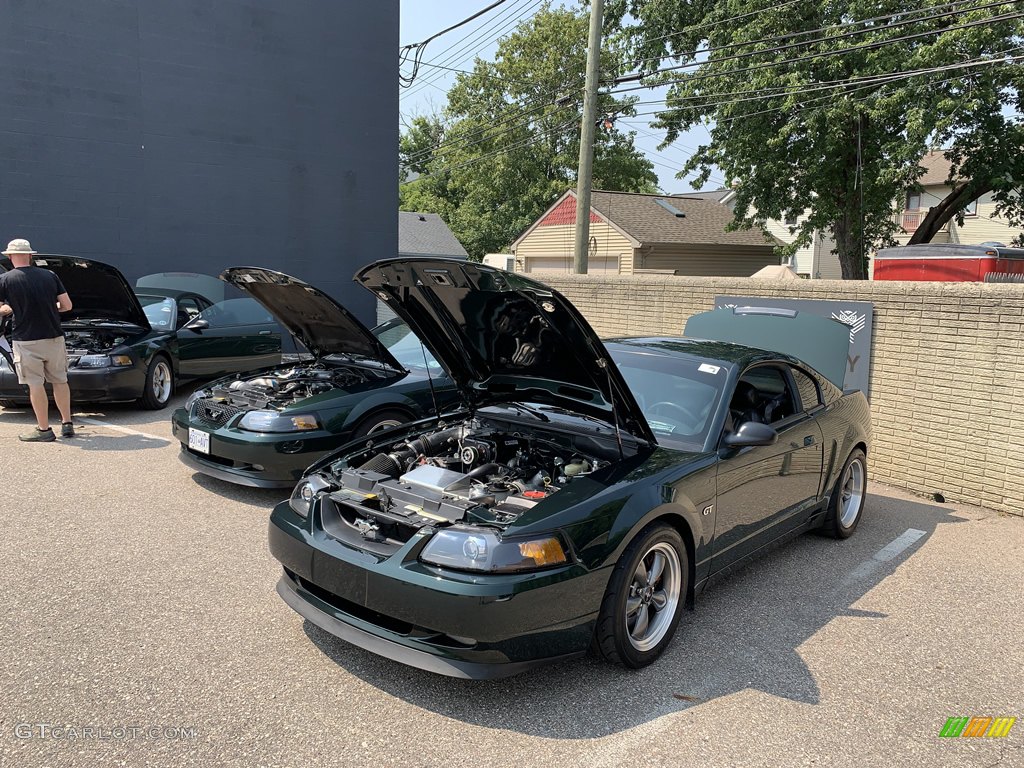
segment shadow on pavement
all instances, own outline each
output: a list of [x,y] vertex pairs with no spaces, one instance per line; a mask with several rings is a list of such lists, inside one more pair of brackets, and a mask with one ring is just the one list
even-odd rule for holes
[[267,512],[268,516],[273,507],[281,501],[288,499],[292,489],[260,489],[239,485],[214,478],[196,471],[192,476],[193,481],[202,488],[224,498],[240,503],[259,508]]
[[[775,548],[710,586],[697,600],[696,611],[685,614],[674,639],[660,660],[638,672],[617,668],[589,657],[546,667],[499,681],[466,681],[436,675],[402,665],[358,649],[305,622],[304,631],[325,655],[349,672],[386,693],[443,716],[478,725],[552,738],[587,739],[622,731],[676,711],[750,688],[802,703],[818,704],[821,691],[797,649],[837,616],[884,622],[886,615],[857,609],[853,605],[923,546],[937,526],[967,521],[947,506],[871,495],[857,534],[844,543],[808,533]],[[879,550],[912,528],[924,532],[910,547],[883,562]]]

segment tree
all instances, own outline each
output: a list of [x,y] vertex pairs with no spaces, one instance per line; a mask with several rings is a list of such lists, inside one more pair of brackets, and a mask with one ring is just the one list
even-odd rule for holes
[[[400,209],[439,213],[473,258],[479,260],[485,253],[504,249],[568,188],[575,184],[589,17],[580,11],[544,7],[500,43],[494,63],[477,59],[470,74],[460,74],[448,94],[448,102],[441,115],[416,117],[400,138],[400,161],[407,178],[400,186]],[[633,135],[617,131],[613,128],[599,131],[595,147],[594,180],[599,188],[627,191],[655,191],[657,179],[650,162],[633,145]],[[603,96],[599,112],[610,117],[633,114],[632,100]],[[602,71],[613,77],[620,59],[612,48],[602,55]]]
[[[1024,126],[1019,119],[1014,120],[999,111],[993,112],[988,104],[971,104],[970,114],[958,122],[963,123],[943,138],[952,144],[945,154],[952,163],[948,181],[951,191],[943,200],[930,208],[909,240],[909,244],[927,243],[954,218],[962,225],[965,209],[972,202],[989,192],[996,203],[996,212],[1013,226],[1024,229],[1024,197],[1021,190],[1024,185]],[[1014,98],[1018,115],[1024,105],[1021,98],[1022,89],[1018,87]],[[1024,246],[1024,235],[1017,237],[1015,244]]]
[[[983,0],[966,0],[950,11],[947,0],[785,0],[771,5],[760,0],[670,2],[666,0],[609,0],[608,20],[633,55],[644,83],[670,83],[665,108],[654,125],[667,129],[666,145],[697,123],[712,122],[710,142],[700,147],[679,175],[700,170],[695,187],[717,166],[736,187],[736,226],[753,226],[808,213],[787,252],[809,244],[815,230],[832,231],[844,278],[866,278],[866,252],[870,246],[890,243],[898,227],[893,207],[924,171],[917,163],[934,143],[954,136],[965,173],[971,165],[966,158],[984,144],[987,125],[979,116],[996,114],[1015,101],[1014,78],[1021,78],[1005,53],[1019,46],[1023,28],[1014,1],[985,9]],[[1003,178],[1002,190],[1020,184],[1020,175],[1001,174],[999,160],[990,164],[990,178]]]

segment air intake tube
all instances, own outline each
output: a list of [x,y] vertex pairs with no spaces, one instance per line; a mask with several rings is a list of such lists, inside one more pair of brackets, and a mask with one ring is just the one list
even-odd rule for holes
[[452,440],[456,440],[463,436],[463,427],[459,426],[428,434],[407,442],[399,449],[386,454],[382,453],[375,455],[358,468],[385,474],[397,479],[402,473],[408,469],[411,462],[421,455],[432,455],[443,445]]

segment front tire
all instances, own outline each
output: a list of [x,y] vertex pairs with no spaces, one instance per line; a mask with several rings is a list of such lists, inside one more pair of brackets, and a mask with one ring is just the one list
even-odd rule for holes
[[164,355],[157,355],[151,360],[147,370],[144,388],[142,396],[139,400],[141,407],[148,410],[158,410],[165,407],[173,394],[173,374],[170,363]]
[[361,420],[353,431],[353,439],[365,437],[379,431],[407,423],[411,420],[406,413],[395,410],[386,410],[373,413]]
[[656,523],[642,531],[626,549],[615,567],[603,600],[595,632],[593,647],[607,661],[635,669],[644,667],[656,660],[669,644],[679,623],[688,591],[689,565],[686,547],[678,531],[666,524]]
[[30,407],[30,403],[24,403],[8,399],[0,399],[0,408],[7,410],[23,410]]
[[830,499],[828,510],[822,528],[824,533],[838,539],[848,539],[854,532],[861,518],[866,497],[867,483],[866,456],[862,450],[856,448],[848,458],[838,478]]

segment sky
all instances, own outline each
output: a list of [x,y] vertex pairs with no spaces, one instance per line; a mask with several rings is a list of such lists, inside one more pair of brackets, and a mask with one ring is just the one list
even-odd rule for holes
[[[510,0],[474,21],[431,42],[426,48],[417,80],[410,88],[400,88],[400,120],[440,112],[446,103],[446,91],[454,81],[456,73],[429,64],[459,69],[470,70],[475,57],[493,61],[499,38],[510,33],[518,21],[528,18],[540,4],[537,0]],[[658,147],[665,133],[649,126],[650,115],[620,121],[619,130],[636,132],[635,144],[651,161],[662,191],[671,194],[694,192],[688,180],[675,178],[679,169],[698,145],[707,139],[707,134],[702,128],[683,135],[669,147],[659,151]],[[419,42],[485,8],[493,0],[400,0],[400,45]],[[713,175],[704,188],[712,189],[722,186],[722,178]],[[639,93],[645,102],[656,98],[655,91]],[[651,111],[651,107],[640,106],[637,111]],[[578,5],[572,1],[562,5]]]

